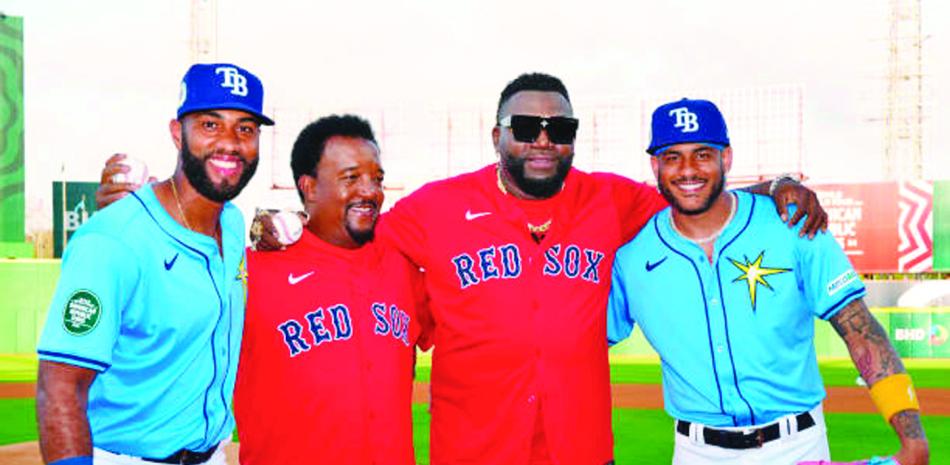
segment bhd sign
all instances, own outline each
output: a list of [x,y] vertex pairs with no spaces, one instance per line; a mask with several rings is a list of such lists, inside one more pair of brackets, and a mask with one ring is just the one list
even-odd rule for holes
[[99,183],[89,182],[53,182],[53,215],[54,257],[61,257],[65,246],[72,235],[96,211],[95,193]]
[[922,341],[926,339],[927,335],[926,329],[922,328],[895,328],[895,341]]
[[928,309],[920,308],[912,308],[902,309],[896,308],[888,309],[888,323],[891,340],[895,348],[902,357],[929,358],[943,358],[950,357],[950,344],[948,340],[950,324],[950,308],[942,307],[933,307]]

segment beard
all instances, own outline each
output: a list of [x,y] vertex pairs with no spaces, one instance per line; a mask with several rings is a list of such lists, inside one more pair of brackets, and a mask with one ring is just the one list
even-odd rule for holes
[[349,224],[346,224],[346,228],[347,232],[352,239],[359,245],[363,245],[373,240],[374,236],[374,227],[369,229],[363,230],[357,229],[353,227]]
[[698,215],[704,213],[709,210],[724,190],[725,178],[724,174],[713,183],[710,194],[703,204],[696,208],[692,209],[687,209],[675,196],[670,189],[663,184],[659,178],[657,178],[659,190],[662,195],[675,210],[686,215]]
[[182,163],[183,171],[190,184],[204,197],[216,203],[223,203],[236,197],[248,183],[256,171],[259,159],[258,157],[249,163],[239,156],[239,161],[243,166],[241,176],[234,185],[224,181],[218,186],[213,183],[207,173],[205,166],[205,160],[193,154],[189,149],[186,134],[182,131],[182,146],[179,157]]
[[511,178],[521,191],[533,197],[540,198],[549,198],[556,194],[560,191],[572,165],[573,155],[558,160],[556,170],[554,174],[546,178],[538,179],[527,178],[525,175],[525,167],[526,159],[509,156],[502,157],[502,163],[504,168]]
[[[374,239],[375,228],[379,218],[379,207],[381,206],[374,201],[358,201],[350,204],[346,207],[346,211],[344,217],[344,226],[348,234],[357,244],[362,245]],[[349,209],[365,204],[371,204],[376,211],[376,214],[368,228],[362,229],[348,220],[348,215]]]

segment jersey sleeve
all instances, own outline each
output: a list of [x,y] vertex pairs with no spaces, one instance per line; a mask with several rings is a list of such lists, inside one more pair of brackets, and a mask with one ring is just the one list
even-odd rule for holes
[[795,236],[800,273],[800,278],[809,306],[819,318],[826,320],[830,318],[852,301],[865,295],[866,289],[862,281],[838,243],[830,233],[821,232],[812,239],[797,237],[800,226],[789,231]]
[[620,223],[621,243],[626,243],[636,236],[651,217],[668,206],[667,202],[657,190],[651,186],[616,175],[610,174],[602,174],[612,185],[613,200],[617,210]]
[[625,280],[621,262],[621,257],[619,253],[613,265],[611,284],[611,289],[609,295],[607,310],[607,337],[609,345],[614,345],[629,337],[635,325],[635,321],[630,311],[625,284]]
[[103,372],[111,366],[113,349],[121,328],[122,311],[130,300],[138,278],[135,254],[118,240],[99,233],[89,233],[73,239],[67,248],[63,258],[60,278],[47,314],[46,322],[37,347],[39,359],[63,363]]
[[422,204],[417,198],[418,194],[413,194],[408,197],[401,199],[387,212],[383,216],[377,226],[377,234],[379,239],[397,248],[401,253],[418,266],[423,268],[427,267],[427,233],[424,223],[424,210]]

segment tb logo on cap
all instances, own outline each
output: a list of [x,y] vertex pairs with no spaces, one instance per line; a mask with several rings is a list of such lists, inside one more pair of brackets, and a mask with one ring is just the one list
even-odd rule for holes
[[224,74],[224,81],[220,86],[231,89],[231,94],[243,97],[248,96],[247,78],[239,73],[238,69],[231,67],[219,67],[215,69],[215,74]]
[[676,120],[674,127],[681,128],[681,132],[686,133],[696,132],[699,129],[698,118],[697,114],[691,112],[685,107],[681,107],[672,110],[669,112],[669,116],[675,116]]

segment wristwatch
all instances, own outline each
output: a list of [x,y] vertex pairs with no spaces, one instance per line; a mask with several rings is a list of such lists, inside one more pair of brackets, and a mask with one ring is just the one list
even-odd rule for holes
[[777,177],[772,180],[769,187],[769,195],[774,196],[775,192],[780,184],[784,181],[790,181],[788,182],[798,183],[798,180],[792,174],[788,173],[783,173]]

